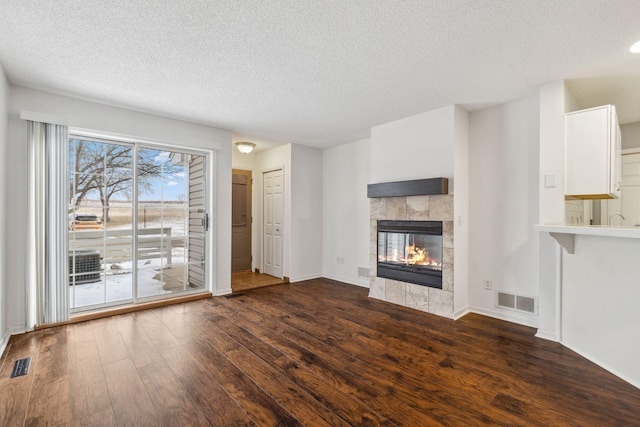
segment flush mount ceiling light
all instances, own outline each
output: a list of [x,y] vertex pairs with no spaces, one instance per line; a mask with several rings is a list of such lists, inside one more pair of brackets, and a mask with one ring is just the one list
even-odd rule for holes
[[248,142],[238,142],[234,144],[236,145],[236,147],[241,153],[246,154],[250,153],[255,148],[256,144]]
[[638,41],[629,48],[630,52],[635,53],[640,53],[640,41]]

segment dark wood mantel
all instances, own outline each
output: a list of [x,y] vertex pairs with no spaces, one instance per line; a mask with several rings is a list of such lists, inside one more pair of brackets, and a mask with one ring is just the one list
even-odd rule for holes
[[429,195],[439,195],[448,194],[448,178],[441,177],[436,178],[413,180],[392,182],[373,184],[368,184],[367,189],[367,194],[368,198],[399,197],[406,196]]

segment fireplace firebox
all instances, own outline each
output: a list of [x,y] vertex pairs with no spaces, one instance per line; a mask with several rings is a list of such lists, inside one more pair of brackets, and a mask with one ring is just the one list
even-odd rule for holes
[[442,221],[394,221],[382,220],[377,223],[378,248],[377,277],[386,278],[435,288],[442,289],[442,256],[443,250]]

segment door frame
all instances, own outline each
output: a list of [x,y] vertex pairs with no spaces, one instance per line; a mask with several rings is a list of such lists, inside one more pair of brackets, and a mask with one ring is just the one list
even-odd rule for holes
[[[98,132],[83,128],[69,127],[69,139],[73,136],[93,140],[104,143],[127,145],[132,146],[134,153],[134,168],[137,169],[137,156],[138,148],[172,151],[205,157],[204,181],[206,186],[205,203],[205,209],[209,217],[208,228],[205,232],[206,239],[205,244],[205,257],[204,288],[184,291],[177,293],[171,293],[141,297],[137,296],[137,263],[132,264],[132,299],[117,303],[106,303],[71,309],[69,310],[71,315],[83,313],[125,305],[133,305],[210,292],[213,293],[216,286],[213,273],[217,269],[216,260],[216,239],[215,226],[217,222],[215,206],[215,201],[217,196],[214,178],[217,166],[217,150],[210,150],[188,146],[183,146],[173,143],[133,137],[105,132]],[[132,213],[132,227],[133,236],[132,253],[137,253],[137,229],[133,224],[137,224],[138,217],[137,182],[137,175],[134,174]]]
[[[604,204],[602,200],[600,202],[600,206],[601,221],[604,217],[605,224],[601,224],[608,226],[609,212],[609,200],[604,200]],[[640,147],[632,147],[634,148],[622,149],[621,152],[621,157],[628,155],[633,155],[640,154]],[[621,200],[620,199],[613,199],[615,200]],[[622,162],[620,166],[622,168]]]
[[284,229],[282,235],[282,274],[284,279],[285,275],[285,270],[287,262],[284,255],[286,251],[287,239],[289,231],[286,223],[287,213],[285,207],[286,205],[285,200],[288,189],[286,185],[286,171],[284,163],[283,165],[262,169],[260,175],[261,182],[260,195],[260,207],[261,211],[260,232],[260,251],[261,255],[260,264],[260,271],[264,273],[265,259],[264,241],[265,234],[264,229],[265,217],[264,212],[265,212],[264,189],[265,189],[264,174],[280,170],[282,171],[283,181],[283,192],[284,196],[282,201],[283,205],[283,225]]
[[[256,227],[254,225],[253,221],[254,217],[253,213],[254,207],[254,190],[253,186],[254,182],[254,170],[249,169],[232,168],[232,175],[238,172],[248,172],[250,180],[248,187],[249,191],[248,199],[249,199],[249,209],[248,213],[249,217],[250,245],[250,256],[251,260],[250,265],[250,270],[253,271],[254,267],[254,235]],[[233,222],[232,225],[232,235],[231,237],[233,246]],[[233,248],[232,249],[232,264],[233,262]],[[233,181],[232,183],[232,195],[233,193]],[[233,264],[232,266],[232,274],[233,272]]]

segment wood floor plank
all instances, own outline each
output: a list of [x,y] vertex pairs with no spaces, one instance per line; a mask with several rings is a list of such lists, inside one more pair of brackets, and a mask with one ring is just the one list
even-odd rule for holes
[[304,425],[295,418],[284,408],[250,379],[247,375],[230,362],[210,344],[206,342],[192,342],[185,345],[202,365],[214,376],[216,380],[235,401],[239,403],[258,425],[265,426],[299,426]]
[[[39,331],[31,333],[14,336],[9,340],[9,347],[4,356],[6,360],[2,365],[0,373],[0,425],[5,426],[23,425],[26,418],[30,395],[34,379],[33,373],[37,367],[39,349],[43,334]],[[15,360],[31,357],[29,374],[20,377],[10,378],[14,366]]]
[[126,359],[130,357],[128,350],[117,328],[117,325],[112,318],[102,318],[104,319],[92,320],[94,337],[100,356],[101,362],[104,364],[108,364],[115,361]]
[[216,349],[254,381],[258,386],[268,393],[291,413],[297,419],[305,425],[328,426],[347,426],[348,424],[302,388],[298,387],[295,383],[272,367],[274,360],[265,361],[247,349],[222,330],[216,327],[214,323],[217,319],[212,319],[212,326],[203,330],[204,338],[214,345]]
[[[378,366],[387,363],[379,357],[384,354],[378,349],[370,353],[359,353],[359,348],[371,348],[366,345],[353,346],[353,340],[360,338],[353,332],[353,328],[347,329],[346,335],[336,334],[332,321],[336,319],[322,310],[316,310],[312,307],[322,307],[322,296],[318,296],[316,292],[310,294],[298,288],[295,298],[284,300],[276,297],[277,289],[269,288],[255,291],[260,298],[251,304],[280,317],[291,326],[313,335],[322,341],[337,347],[360,360],[366,360],[368,365]],[[494,387],[484,387],[489,390],[509,384],[505,392],[525,399],[544,399],[549,406],[559,401],[565,402],[564,411],[557,417],[569,416],[577,419],[590,420],[600,420],[603,424],[610,420],[605,409],[600,407],[604,404],[588,398],[580,402],[585,396],[580,387],[576,387],[574,395],[568,394],[560,388],[554,391],[548,387],[541,387],[536,391],[532,390],[528,381],[499,381],[503,376],[501,370],[509,365],[505,362],[502,366],[490,365],[488,370],[494,378],[491,383]],[[435,397],[439,399],[440,406],[454,405],[459,406],[464,405],[469,416],[475,417],[479,411],[492,412],[494,408],[487,408],[488,401],[486,394],[480,404],[466,395],[456,397],[445,391],[434,394],[428,394],[424,397],[427,402]],[[479,378],[486,374],[476,367],[486,361],[495,360],[493,345],[487,349],[479,348],[466,352],[474,357],[471,371],[477,372]],[[387,370],[397,371],[393,374],[402,379],[405,384],[416,386],[420,384],[425,389],[430,382],[437,387],[428,379],[421,379],[415,376],[415,372],[408,375],[400,370],[398,372],[392,363]],[[447,351],[455,351],[457,343],[450,343],[448,338],[437,345],[446,345]],[[395,317],[409,309],[392,307]],[[372,374],[365,366],[360,368],[361,374],[366,376]],[[516,378],[517,372],[508,368],[508,378]],[[587,405],[587,401],[596,405],[600,409],[596,410]],[[400,389],[405,392],[405,396],[412,396],[414,392]],[[454,325],[453,321],[446,320],[444,327],[446,331],[446,324]],[[396,319],[378,319],[378,322],[391,321]],[[385,332],[386,336],[394,331],[394,327]],[[408,316],[415,316],[414,310],[410,310]],[[623,410],[629,409],[627,405],[620,405]],[[498,412],[493,417],[506,416]],[[342,299],[334,305],[345,304]],[[350,313],[355,313],[354,307],[350,306]],[[534,332],[530,329],[529,341]],[[442,319],[436,319],[436,323],[442,323]],[[347,311],[339,315],[348,316]],[[571,382],[569,377],[564,383]],[[327,299],[326,304],[333,304]],[[249,297],[255,294],[249,293]]]
[[108,390],[97,345],[95,340],[82,340],[80,341],[71,341],[68,346],[69,380],[69,397],[71,412],[71,419],[75,425],[112,426],[116,425]]
[[270,276],[266,274],[262,274],[249,271],[244,271],[242,272],[233,272],[231,279],[231,287],[233,292],[240,292],[246,290],[269,286],[286,283],[286,281],[273,276]]
[[[451,412],[458,407],[465,406],[466,412],[455,416],[456,423],[467,424],[483,412],[489,412],[486,405],[494,395],[489,391],[479,398],[473,390],[484,390],[483,386],[478,387],[466,379],[438,378],[444,371],[437,362],[426,366],[418,357],[404,357],[403,351],[397,351],[387,342],[370,340],[350,330],[343,333],[328,322],[320,321],[312,323],[308,321],[311,315],[306,312],[296,312],[296,316],[285,317],[291,308],[280,311],[280,316],[290,325],[313,335],[352,356],[357,360],[355,368],[361,375],[378,381],[388,389],[396,382],[401,384],[396,391],[410,397],[418,393],[422,399],[442,408],[441,412]],[[458,395],[442,388],[441,384],[446,382],[466,387],[466,393]],[[277,315],[276,301],[268,307],[262,306],[264,310],[268,310]],[[499,411],[491,410],[496,418],[502,416]],[[408,370],[402,367],[411,365],[415,369]],[[450,414],[445,418],[454,418]],[[363,352],[363,347],[369,351]]]
[[67,357],[68,347],[67,331],[66,326],[62,326],[42,331],[42,339],[39,349],[37,365],[33,371],[34,381],[29,401],[29,408],[25,422],[25,426],[56,425],[69,425],[71,418],[69,395],[69,381],[68,374],[69,370]]
[[387,420],[353,396],[342,391],[342,384],[333,381],[329,381],[324,377],[315,373],[310,369],[276,349],[226,317],[218,315],[209,319],[214,325],[233,337],[242,345],[261,359],[267,361],[282,374],[312,395],[316,399],[352,425],[367,426],[383,425]]
[[[233,306],[238,312],[226,313],[234,321],[276,349],[332,383],[337,388],[343,392],[355,396],[363,400],[372,399],[385,392],[384,387],[380,386],[375,382],[353,374],[355,359],[336,349],[285,324],[263,314],[248,310],[244,303],[235,299],[224,302]],[[248,320],[247,316],[254,320]]]
[[[481,398],[472,393],[474,389],[469,389],[467,394],[460,396],[453,395],[442,389],[441,384],[448,380],[454,384],[463,384],[467,386],[472,383],[466,378],[455,379],[450,376],[443,378],[434,375],[441,367],[436,363],[426,366],[414,357],[404,360],[401,354],[389,355],[388,342],[377,342],[364,341],[356,334],[351,334],[342,340],[342,344],[338,344],[336,331],[331,331],[333,327],[329,324],[313,325],[309,324],[306,330],[309,334],[331,341],[331,344],[354,356],[357,361],[352,368],[359,372],[360,376],[368,378],[372,381],[377,381],[385,388],[393,387],[394,382],[401,382],[403,387],[398,387],[398,393],[404,393],[406,397],[419,394],[425,402],[431,402],[431,407],[439,409],[441,419],[460,424],[467,424],[482,412],[487,412],[486,420],[505,418],[509,417],[494,408],[487,409],[488,402],[496,395],[490,389]],[[304,314],[300,313],[294,318],[284,320],[290,324],[306,329],[299,324]],[[260,307],[278,317],[278,310],[273,305]],[[466,413],[453,416],[448,412],[455,414],[455,408],[461,406],[466,407]],[[394,365],[411,365],[414,369],[407,371]],[[421,376],[414,373],[424,371],[431,371],[431,376]],[[370,352],[362,353],[360,348],[366,348]],[[281,311],[281,315],[286,317],[287,311]],[[482,386],[476,389],[483,390]]]
[[156,349],[160,350],[180,345],[181,343],[165,325],[149,310],[139,311],[141,312],[132,313],[136,322],[140,324],[142,328],[145,332],[149,339]]
[[155,407],[152,402],[132,360],[128,358],[109,363],[103,366],[103,368],[115,418],[118,425],[153,426],[161,425],[162,419],[157,413]]
[[226,392],[206,369],[182,346],[162,350],[162,354],[168,365],[186,393],[197,406],[199,410],[211,425],[218,426],[251,426],[255,425],[247,413]]
[[[455,333],[458,338],[455,345],[446,344],[449,362],[461,370],[466,364],[466,375],[474,374],[479,378],[490,371],[493,378],[493,384],[491,388],[503,391],[525,401],[530,399],[545,400],[549,404],[564,402],[565,414],[574,417],[585,417],[585,420],[600,420],[604,423],[609,419],[601,414],[606,412],[601,396],[608,393],[609,387],[602,387],[594,395],[593,377],[583,375],[581,369],[591,369],[583,364],[568,366],[577,359],[566,348],[561,353],[568,356],[557,366],[549,360],[552,356],[543,357],[544,366],[538,366],[531,355],[536,353],[536,347],[531,347],[531,338],[534,333],[533,329],[517,325],[505,327],[506,323],[488,319],[496,327],[487,335],[488,328],[478,328],[479,322],[471,323],[475,326],[473,334],[467,334],[463,329],[465,323],[435,319],[446,332]],[[413,334],[401,335],[404,328],[415,330],[414,324],[402,325],[395,322],[392,329],[404,342],[423,342],[426,337]],[[362,324],[362,310],[346,304],[342,300],[334,304],[345,308],[339,314]],[[548,380],[558,375],[565,377],[562,387],[555,387]],[[601,369],[597,376],[604,383],[610,382],[614,377]],[[620,409],[631,417],[636,409],[630,403],[625,405],[620,404]],[[508,381],[517,376],[524,369],[528,373],[526,382]],[[532,380],[539,382],[545,386],[534,394],[530,385]],[[541,340],[535,340],[546,350],[554,346],[557,350],[561,346],[557,343],[553,346]],[[306,291],[296,296],[304,302],[311,302]],[[407,317],[417,316],[415,310],[404,309]],[[314,291],[313,301],[318,302],[325,298]],[[315,319],[324,317],[324,313],[317,311],[311,311]],[[506,333],[509,346],[500,345]],[[571,386],[575,393],[566,394],[566,386]],[[432,343],[432,347],[441,347],[443,342]],[[438,329],[430,328],[432,334],[438,334]],[[385,318],[377,318],[377,323],[385,322]],[[485,345],[478,347],[478,343],[484,341]],[[611,393],[610,397],[615,399],[616,393]]]
[[[0,425],[193,425],[240,426],[335,425],[431,426],[490,425],[537,426],[640,426],[640,391],[559,344],[535,338],[535,329],[473,314],[455,321],[369,298],[367,290],[326,279],[317,279],[304,282],[247,290],[238,298],[218,297],[73,325],[63,326],[12,337],[0,364]],[[30,374],[9,380],[15,358],[32,357]]]
[[208,422],[177,379],[164,359],[152,364],[146,364],[138,369],[140,376],[153,403],[159,416],[162,420],[162,425],[173,426],[191,425],[192,426],[210,426]]
[[145,329],[135,316],[136,313],[131,313],[114,319],[121,338],[127,348],[128,352],[136,367],[140,367],[163,360],[160,353],[147,334]]

